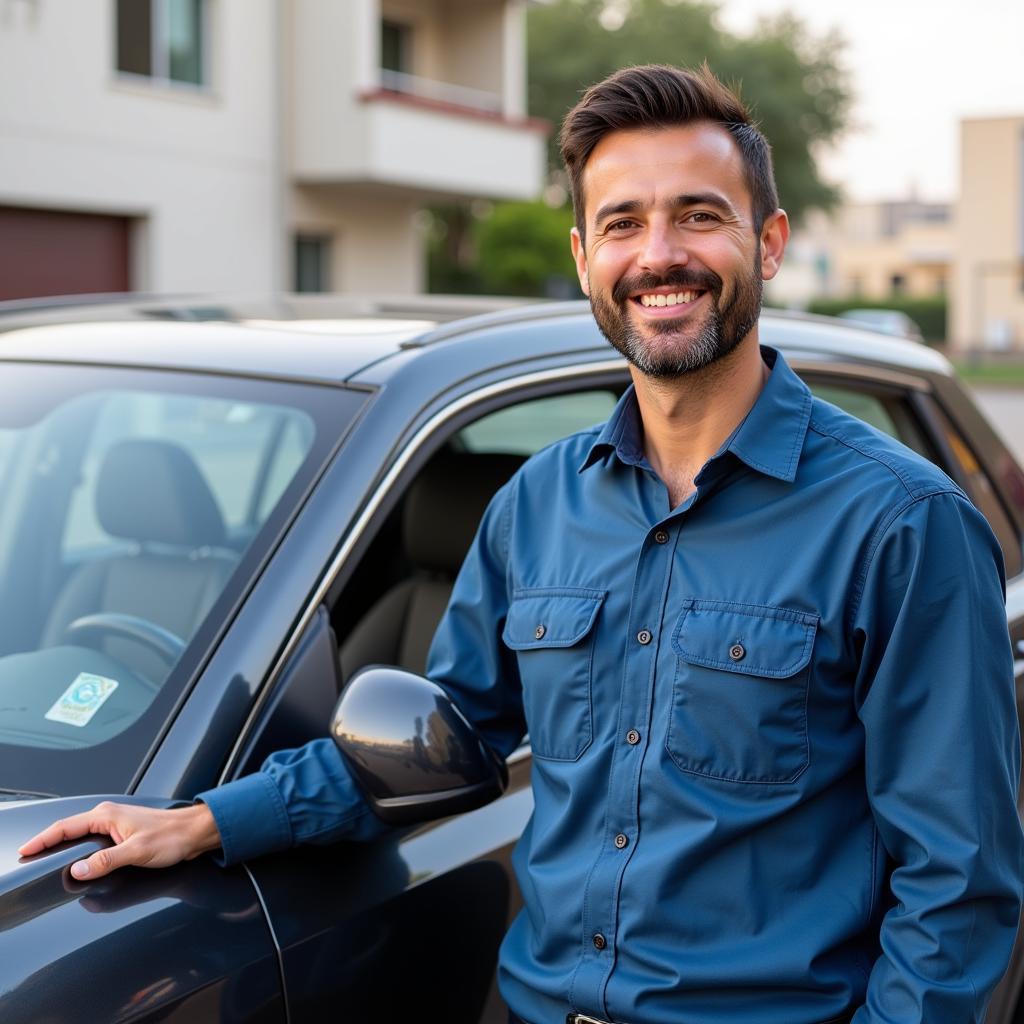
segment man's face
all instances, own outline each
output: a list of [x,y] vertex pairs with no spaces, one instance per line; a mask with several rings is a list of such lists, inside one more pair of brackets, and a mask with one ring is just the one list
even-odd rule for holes
[[[589,296],[596,321],[610,342],[641,372],[654,378],[673,378],[711,364],[733,350],[756,326],[761,304],[762,278],[773,276],[778,265],[773,248],[754,232],[751,198],[747,190],[740,153],[728,132],[708,122],[662,129],[621,131],[608,134],[593,151],[583,172],[586,242],[573,230],[573,251],[583,291]],[[768,233],[779,230],[779,213],[765,224]]]

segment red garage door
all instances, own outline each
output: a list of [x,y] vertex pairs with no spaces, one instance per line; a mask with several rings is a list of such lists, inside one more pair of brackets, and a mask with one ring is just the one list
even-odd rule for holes
[[129,218],[0,206],[0,299],[24,298],[55,295],[126,291],[130,289],[129,268]]

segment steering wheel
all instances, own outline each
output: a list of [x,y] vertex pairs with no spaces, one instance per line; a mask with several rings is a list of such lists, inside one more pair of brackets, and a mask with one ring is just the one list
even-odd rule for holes
[[170,631],[148,620],[126,614],[111,612],[101,612],[80,617],[71,622],[64,630],[64,640],[72,643],[100,636],[113,636],[136,641],[163,658],[171,665],[177,661],[186,648],[185,641]]

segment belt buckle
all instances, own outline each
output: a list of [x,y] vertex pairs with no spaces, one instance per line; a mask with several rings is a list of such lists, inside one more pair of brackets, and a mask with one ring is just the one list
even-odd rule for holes
[[569,1013],[566,1018],[566,1024],[610,1024],[601,1019],[578,1013]]

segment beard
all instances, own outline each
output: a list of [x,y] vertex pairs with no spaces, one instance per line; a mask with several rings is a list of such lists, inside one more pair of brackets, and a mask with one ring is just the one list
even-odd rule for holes
[[[712,270],[681,267],[662,276],[646,273],[620,279],[608,295],[591,290],[590,303],[597,324],[610,343],[640,372],[652,378],[671,379],[705,368],[731,353],[756,325],[760,313],[763,287],[758,251],[751,272],[737,277],[733,294],[724,305],[721,301],[723,282]],[[629,309],[630,295],[665,286],[681,291],[695,289],[707,292],[711,301],[711,309],[700,323],[689,322],[691,317],[651,320],[638,327]]]

